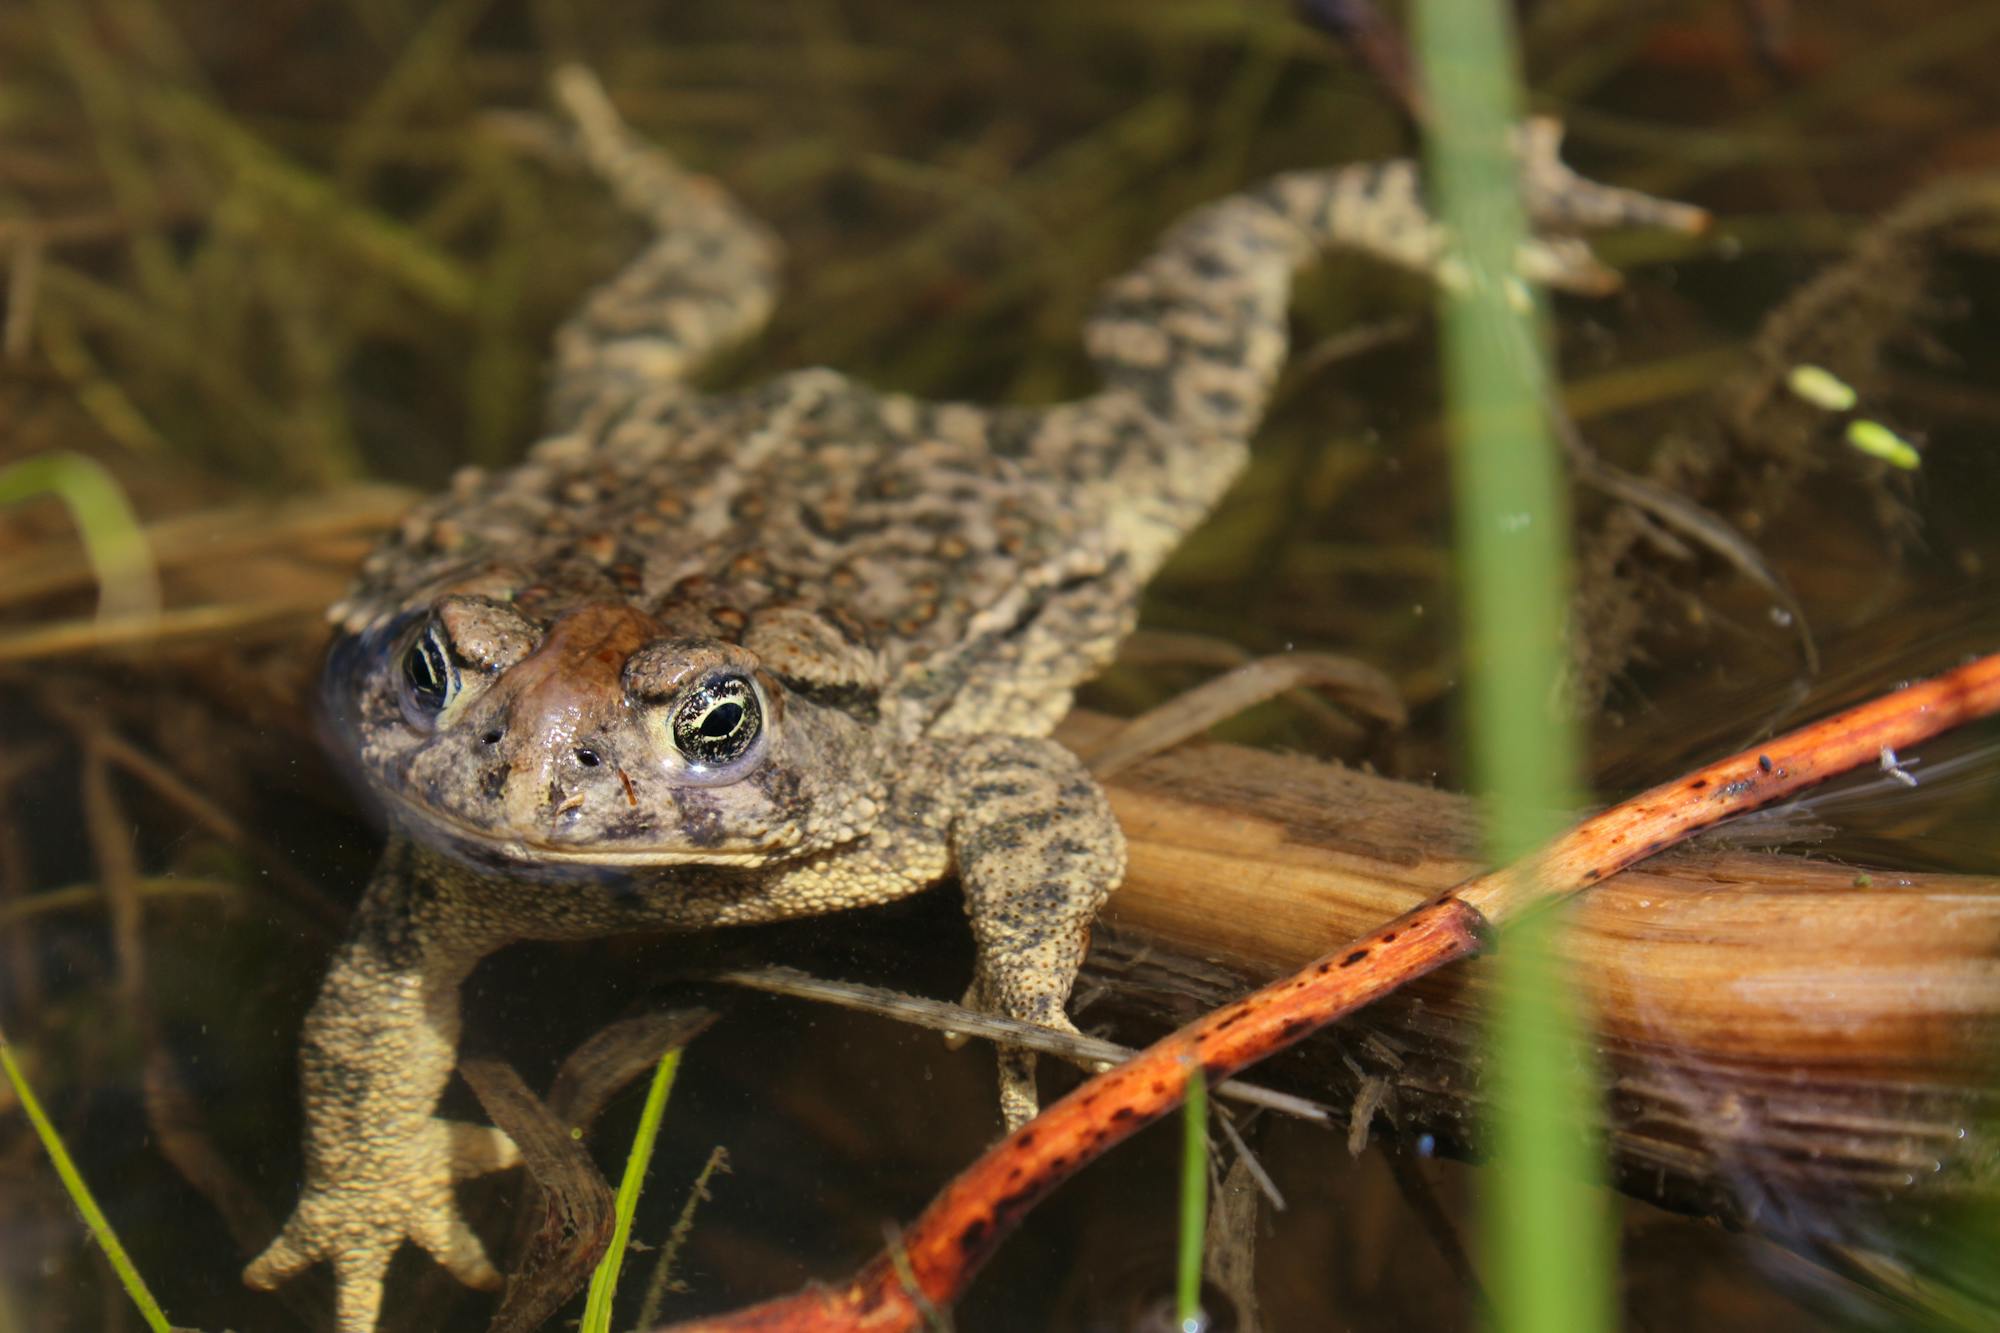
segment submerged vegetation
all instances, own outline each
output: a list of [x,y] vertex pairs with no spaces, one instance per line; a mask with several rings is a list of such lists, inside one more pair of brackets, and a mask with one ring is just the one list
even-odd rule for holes
[[[614,0],[39,0],[0,11],[0,415],[0,1015],[87,1177],[172,1314],[211,1328],[270,1320],[234,1275],[290,1187],[292,1034],[372,835],[317,761],[309,699],[316,616],[407,491],[513,458],[535,434],[547,333],[583,290],[616,268],[637,234],[563,154],[543,118],[545,73],[566,57],[598,68],[634,122],[736,190],[789,244],[788,293],[772,328],[714,372],[726,384],[814,362],[927,396],[1048,402],[1089,385],[1076,334],[1097,282],[1140,253],[1173,215],[1279,168],[1411,153],[1419,138],[1375,72],[1277,3],[1034,0],[981,12],[871,0],[718,7]],[[1575,159],[1640,187],[1699,199],[1722,219],[1711,238],[1628,237],[1601,247],[1631,280],[1616,302],[1560,307],[1550,329],[1562,403],[1598,459],[1707,506],[1759,551],[1818,637],[1827,675],[1801,684],[1788,610],[1688,532],[1600,487],[1580,492],[1576,677],[1598,788],[1650,779],[1817,699],[1933,669],[1999,634],[1995,358],[2000,356],[2000,210],[1960,201],[1887,233],[1868,223],[1933,175],[2000,166],[1992,125],[2000,8],[1976,0],[1794,7],[1787,42],[1755,26],[1784,7],[1533,6],[1522,33],[1530,102],[1566,115]],[[1402,275],[1338,263],[1303,285],[1280,407],[1234,500],[1188,545],[1148,599],[1151,665],[1124,665],[1095,689],[1097,705],[1132,712],[1202,677],[1215,659],[1187,636],[1348,653],[1393,672],[1414,724],[1386,737],[1281,701],[1231,724],[1230,733],[1461,787],[1459,669],[1430,293]],[[658,1172],[690,1180],[718,1141],[738,1162],[678,1259],[701,1309],[841,1267],[951,1169],[987,1137],[990,1088],[928,1041],[761,1000],[682,1077]],[[1465,1175],[1434,1163],[1330,1162],[1329,1140],[1281,1124],[1252,1135],[1289,1204],[1263,1245],[1263,1303],[1272,1329],[1333,1308],[1354,1325],[1460,1319],[1479,1299],[1454,1279],[1433,1190],[1463,1194]],[[961,1328],[1082,1327],[1173,1291],[1175,1145],[1159,1137],[1082,1181],[1004,1255]],[[122,1299],[0,1086],[0,1329],[115,1322]],[[1738,1256],[1644,1215],[1665,1246],[1627,1247],[1626,1303],[1721,1329],[1804,1317]],[[621,982],[595,998],[529,960],[493,972],[486,1020],[525,1068],[544,1068],[679,954],[617,946],[591,956]],[[1850,843],[1883,863],[1995,864],[1990,780],[1848,819]],[[759,941],[937,995],[963,985],[950,903],[870,924],[885,946],[778,931]],[[1916,479],[1847,447],[1837,414],[1757,387],[1819,365],[1925,465]],[[162,596],[161,637],[119,636],[96,619],[150,612],[108,475],[143,518]],[[411,1282],[408,1327],[480,1327],[477,1310]],[[633,1234],[663,1240],[679,1197],[649,1190]],[[605,1143],[628,1143],[637,1092],[606,1123]],[[1807,1232],[1816,1201],[1777,1200],[1772,1211]],[[1992,1230],[1977,1217],[1945,1229],[1946,1246]]]

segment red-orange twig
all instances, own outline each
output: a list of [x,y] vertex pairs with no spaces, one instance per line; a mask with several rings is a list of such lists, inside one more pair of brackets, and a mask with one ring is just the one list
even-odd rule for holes
[[1452,892],[1499,922],[1537,898],[1559,896],[1586,888],[1650,855],[1730,817],[1768,806],[1852,769],[1875,762],[1884,752],[1908,748],[1964,723],[2000,711],[2000,654],[1980,658],[1931,680],[1917,682],[1704,767],[1631,798],[1577,825],[1534,858],[1482,875]]
[[1763,806],[1877,758],[1884,749],[1907,748],[1966,721],[2000,711],[2000,654],[1839,714],[1642,794],[1584,822],[1528,862],[1479,877],[1304,968],[1169,1035],[1118,1067],[1091,1079],[1011,1135],[953,1180],[905,1233],[899,1250],[879,1255],[844,1286],[813,1289],[731,1314],[673,1326],[670,1333],[913,1333],[924,1326],[926,1309],[951,1305],[1001,1240],[1033,1205],[1086,1163],[1179,1104],[1187,1076],[1196,1069],[1211,1082],[1225,1078],[1446,962],[1477,952],[1489,932],[1487,912],[1496,920],[1529,904],[1578,891],[1724,818]]

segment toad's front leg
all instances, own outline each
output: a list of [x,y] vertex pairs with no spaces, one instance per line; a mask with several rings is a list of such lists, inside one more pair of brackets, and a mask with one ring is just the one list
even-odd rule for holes
[[500,1277],[458,1210],[453,1182],[512,1165],[519,1159],[512,1142],[497,1129],[439,1119],[432,1113],[457,1059],[460,983],[480,957],[506,940],[497,922],[467,901],[455,871],[399,841],[391,844],[357,911],[349,938],[340,950],[303,1028],[301,1066],[306,1133],[303,1197],[279,1236],[244,1272],[247,1284],[267,1290],[324,1259],[335,1268],[339,1333],[367,1333],[376,1326],[387,1265],[405,1239],[414,1240],[461,1280],[476,1287],[497,1287]]
[[[950,837],[977,948],[975,979],[965,999],[966,1006],[1074,1033],[1064,1009],[1087,945],[1089,924],[1124,874],[1125,844],[1104,791],[1070,752],[1048,739],[989,735],[969,740],[955,758],[954,809]],[[1032,1052],[1000,1048],[1000,1094],[1003,1116],[1010,1130],[1033,1117],[1038,1108]]]

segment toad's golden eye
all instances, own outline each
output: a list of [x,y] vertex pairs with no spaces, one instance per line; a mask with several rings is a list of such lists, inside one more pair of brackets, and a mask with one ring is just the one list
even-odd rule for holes
[[433,622],[425,625],[404,650],[401,665],[405,708],[422,717],[435,718],[454,700],[460,688],[460,674],[443,639],[441,629]]
[[671,727],[674,745],[686,759],[697,766],[710,767],[725,765],[741,757],[751,747],[761,731],[764,716],[753,684],[745,677],[734,674],[712,676],[687,691],[674,711]]

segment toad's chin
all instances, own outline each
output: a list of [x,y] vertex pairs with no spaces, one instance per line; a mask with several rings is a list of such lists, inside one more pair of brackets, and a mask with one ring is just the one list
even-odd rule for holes
[[724,838],[711,847],[655,840],[641,831],[620,840],[572,843],[479,826],[399,793],[387,794],[392,820],[408,837],[479,869],[504,872],[513,877],[559,876],[596,870],[625,871],[682,866],[757,867],[781,858],[790,850],[783,839],[784,829],[774,829],[761,838]]

